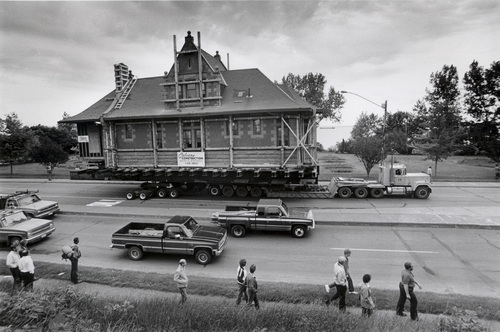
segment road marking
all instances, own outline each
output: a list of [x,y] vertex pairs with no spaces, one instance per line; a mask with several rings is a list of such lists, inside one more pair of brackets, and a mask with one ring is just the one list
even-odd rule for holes
[[122,200],[99,200],[101,201],[94,202],[86,205],[86,206],[93,207],[110,207],[119,204],[123,202]]
[[[431,254],[437,254],[440,252],[428,251],[422,251],[402,250],[397,250],[377,249],[364,249],[358,248],[360,249],[354,249],[350,248],[351,251],[360,251],[379,252],[386,252],[405,253],[412,253]],[[343,250],[346,248],[329,248],[332,250]]]

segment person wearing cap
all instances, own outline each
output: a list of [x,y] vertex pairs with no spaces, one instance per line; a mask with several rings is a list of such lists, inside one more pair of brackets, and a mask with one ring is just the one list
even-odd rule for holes
[[244,258],[239,261],[239,265],[237,271],[237,283],[239,288],[238,290],[238,294],[236,302],[236,306],[240,304],[243,297],[244,297],[245,301],[245,303],[248,303],[247,284],[247,272],[245,268],[247,262]]
[[185,269],[187,263],[185,259],[181,259],[179,262],[179,265],[175,273],[174,278],[174,282],[176,282],[180,292],[181,296],[180,304],[183,305],[187,300],[187,294],[188,278]]
[[28,250],[24,250],[19,253],[20,257],[18,265],[22,282],[24,288],[28,290],[33,290],[34,274],[35,267],[32,259],[30,255]]
[[421,290],[422,288],[416,281],[412,273],[413,269],[413,264],[410,262],[406,262],[404,265],[405,269],[401,273],[401,281],[399,284],[400,294],[396,310],[396,314],[399,316],[405,316],[407,315],[403,312],[407,298],[410,302],[410,316],[412,320],[418,320],[418,315],[417,308],[418,302],[413,290],[416,284]]
[[70,278],[72,283],[77,284],[81,283],[83,281],[78,278],[78,263],[79,259],[81,256],[81,251],[80,251],[78,246],[79,242],[79,238],[75,237],[73,241],[73,244],[70,246],[72,250],[71,255],[69,255],[69,259],[71,263],[71,273]]
[[337,291],[336,294],[329,299],[324,302],[329,306],[332,301],[339,299],[339,310],[345,313],[346,307],[346,300],[347,284],[347,280],[345,271],[344,266],[346,260],[345,256],[339,256],[337,263],[334,264],[334,281],[333,283]]
[[18,266],[20,258],[20,256],[18,250],[18,243],[16,242],[11,245],[11,250],[7,256],[6,261],[6,265],[9,267],[14,280],[13,287],[13,291],[15,291],[20,288],[21,284],[21,276],[20,271]]

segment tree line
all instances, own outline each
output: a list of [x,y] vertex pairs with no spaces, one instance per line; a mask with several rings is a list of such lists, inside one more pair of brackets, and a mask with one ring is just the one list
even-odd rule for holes
[[[426,88],[424,96],[417,101],[412,110],[388,113],[385,122],[383,116],[363,112],[358,118],[353,128],[349,139],[338,142],[335,149],[339,152],[355,154],[364,165],[368,176],[373,166],[384,160],[388,154],[410,154],[417,151],[425,155],[427,159],[434,161],[436,174],[438,163],[451,155],[483,155],[498,163],[500,162],[500,60],[491,63],[489,68],[485,68],[474,60],[462,79],[463,89],[459,86],[460,80],[456,66],[444,65],[442,69],[431,74],[429,79],[430,87]],[[307,100],[324,111],[322,116],[338,122],[345,100],[341,93],[330,87],[327,95],[322,94],[327,80],[323,75],[310,73],[304,76],[289,74],[281,80]]]

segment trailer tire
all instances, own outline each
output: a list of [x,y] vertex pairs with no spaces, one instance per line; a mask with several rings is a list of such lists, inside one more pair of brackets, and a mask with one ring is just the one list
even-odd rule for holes
[[256,186],[254,187],[252,187],[250,191],[250,195],[254,198],[260,198],[262,196],[263,192],[261,188]]
[[142,259],[143,257],[143,250],[138,246],[133,246],[128,249],[128,257],[132,260],[137,261]]
[[159,189],[157,193],[157,196],[160,198],[165,198],[167,195],[167,191],[164,189]]
[[305,236],[307,232],[306,227],[301,225],[297,225],[292,228],[292,236],[296,238],[301,238],[305,237]]
[[169,197],[174,199],[179,197],[179,193],[177,189],[172,189],[171,191],[170,189],[169,196]]
[[338,196],[341,198],[345,198],[343,199],[350,198],[352,194],[352,190],[348,187],[341,187],[338,191]]
[[370,191],[370,196],[377,199],[382,198],[384,196],[384,192],[383,189],[379,188],[372,188]]
[[246,197],[248,194],[248,189],[244,186],[238,186],[236,190],[236,195],[239,197]]
[[242,225],[235,225],[231,227],[231,234],[235,237],[240,238],[245,236],[246,232],[246,230],[244,226]]
[[419,199],[426,199],[428,198],[430,194],[430,190],[429,189],[427,186],[419,186],[415,191],[414,196]]
[[150,192],[144,191],[140,193],[139,196],[140,200],[147,200],[149,198],[150,194]]
[[134,192],[127,192],[126,195],[126,199],[128,200],[132,200],[136,198],[136,196]]
[[210,251],[206,249],[200,249],[196,251],[195,255],[195,259],[197,262],[198,263],[202,265],[206,265],[210,263],[212,259],[212,255]]
[[209,188],[209,192],[211,196],[216,196],[220,195],[221,191],[219,187],[217,186],[210,186]]
[[224,186],[222,189],[222,195],[225,197],[232,197],[234,194],[234,190],[232,186]]
[[368,192],[367,188],[361,187],[355,189],[354,194],[356,198],[363,199],[367,197],[368,196]]

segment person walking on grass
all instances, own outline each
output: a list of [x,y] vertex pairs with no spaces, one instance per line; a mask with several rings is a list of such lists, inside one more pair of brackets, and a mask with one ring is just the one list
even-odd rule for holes
[[81,256],[81,251],[80,251],[78,246],[79,242],[79,238],[75,237],[71,246],[72,251],[70,255],[68,255],[68,257],[71,263],[71,271],[70,278],[72,283],[77,284],[81,283],[83,281],[78,278],[78,263],[79,259]]
[[245,300],[245,303],[248,303],[247,284],[247,272],[245,268],[246,264],[247,263],[245,259],[240,259],[239,264],[237,271],[237,283],[239,288],[236,303],[238,306],[241,302],[243,296]]
[[[346,248],[344,251],[344,256],[346,260],[344,264],[344,268],[346,276],[349,294],[358,294],[358,292],[354,290],[354,287],[352,279],[349,272],[349,258],[351,254],[351,250]],[[330,289],[334,287],[334,283],[332,283],[328,285],[325,285],[326,292],[329,293]]]
[[18,250],[18,243],[13,243],[11,246],[11,250],[7,256],[6,260],[6,264],[9,268],[13,277],[13,292],[14,292],[19,289],[20,289],[21,283],[21,276],[18,264],[19,264],[20,256]]
[[416,281],[412,273],[413,269],[413,264],[410,262],[406,262],[404,265],[405,269],[401,273],[401,281],[399,284],[400,294],[396,310],[396,314],[400,316],[407,316],[404,312],[404,308],[407,298],[410,302],[410,316],[412,320],[418,320],[418,315],[417,308],[418,302],[416,297],[414,293],[414,288],[416,284],[421,290],[422,288]]
[[24,289],[31,291],[33,290],[34,274],[35,269],[33,261],[27,250],[24,250],[19,253],[20,257],[18,265],[22,282]]
[[363,276],[363,280],[359,285],[360,302],[362,309],[362,316],[370,317],[373,312],[375,305],[373,301],[371,293],[371,289],[369,283],[371,280],[371,276],[370,274],[366,274]]
[[187,301],[187,293],[188,279],[185,268],[187,264],[187,263],[185,259],[180,259],[179,264],[174,276],[174,282],[176,282],[180,293],[181,294],[181,298],[179,303],[182,305]]
[[340,256],[337,263],[334,264],[334,281],[333,283],[337,291],[335,295],[325,301],[326,305],[329,306],[331,302],[335,301],[335,300],[339,299],[339,309],[342,313],[346,311],[346,300],[347,284],[347,280],[345,271],[344,266],[346,259],[344,256]]
[[256,309],[259,310],[259,307],[260,308],[257,294],[258,290],[258,286],[255,274],[256,269],[256,265],[252,264],[250,267],[250,273],[247,277],[247,279],[248,293],[249,297],[247,305],[248,307],[252,306],[252,301],[254,304]]

